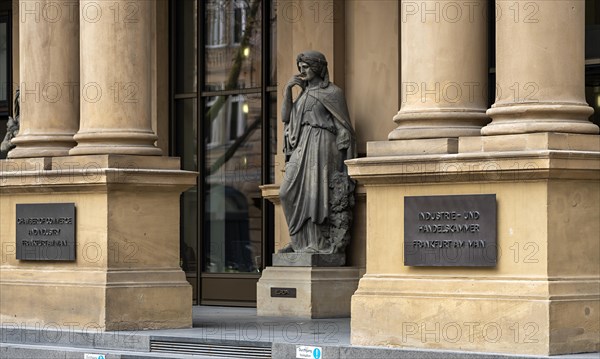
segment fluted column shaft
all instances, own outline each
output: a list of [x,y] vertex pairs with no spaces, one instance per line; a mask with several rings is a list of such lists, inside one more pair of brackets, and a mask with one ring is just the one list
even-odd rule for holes
[[479,135],[481,127],[489,121],[485,113],[487,106],[487,76],[488,72],[487,49],[487,1],[481,0],[467,2],[445,1],[412,1],[402,0],[401,5],[401,109],[393,120],[400,126],[388,135],[391,140],[401,139],[440,138]]
[[497,77],[496,102],[487,113],[494,120],[481,130],[483,135],[494,135],[539,132],[562,132],[588,134],[598,133],[598,127],[587,120],[594,110],[586,104],[585,97],[584,37],[585,16],[585,2],[580,0],[527,1],[497,0],[496,5],[496,69]]
[[157,137],[151,127],[151,44],[153,33],[152,24],[155,6],[155,0],[129,0],[99,1],[81,0],[81,78],[82,82],[81,123],[80,130],[74,137],[78,144],[69,154],[106,154],[161,155],[161,150],[153,145]]
[[8,157],[13,158],[56,156],[66,155],[75,144],[73,137],[79,127],[79,11],[77,2],[59,2],[51,0],[40,0],[36,1],[19,1],[20,95],[20,132],[12,141],[17,147],[8,153]]

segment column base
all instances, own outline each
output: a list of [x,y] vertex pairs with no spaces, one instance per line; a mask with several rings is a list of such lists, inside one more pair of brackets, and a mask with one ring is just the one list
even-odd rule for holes
[[484,111],[476,111],[468,109],[437,109],[429,111],[411,111],[401,110],[393,119],[399,126],[388,135],[388,140],[422,139],[445,138],[449,138],[465,136],[479,136],[482,127],[489,122],[489,118]]
[[7,158],[26,158],[43,157],[64,156],[68,155],[69,151],[76,144],[73,138],[73,134],[45,134],[41,135],[23,135],[15,137],[12,141],[12,143],[17,146],[7,153]]
[[[52,327],[103,330],[130,330],[192,327],[192,296],[191,287],[179,265],[179,197],[181,192],[195,184],[196,173],[179,170],[179,161],[172,158],[104,155],[100,156],[71,156],[39,160],[1,160],[0,187],[0,259],[0,321],[3,325],[12,324],[22,327]],[[30,260],[16,260],[16,203],[74,203],[76,208],[75,225],[75,261]]]
[[599,134],[599,127],[588,120],[595,110],[586,104],[550,104],[537,103],[535,104],[518,104],[510,106],[494,106],[487,111],[487,115],[494,120],[480,131],[482,135],[497,135],[542,132],[576,133],[583,134]]
[[74,137],[78,145],[69,151],[69,155],[84,155],[107,154],[135,155],[150,156],[161,156],[162,150],[153,144],[158,138],[152,131],[113,131],[107,130],[89,131],[77,133]]
[[277,316],[307,318],[333,318],[350,316],[350,300],[358,285],[359,273],[358,268],[348,267],[330,267],[326,268],[308,267],[267,267],[257,284],[257,316]]

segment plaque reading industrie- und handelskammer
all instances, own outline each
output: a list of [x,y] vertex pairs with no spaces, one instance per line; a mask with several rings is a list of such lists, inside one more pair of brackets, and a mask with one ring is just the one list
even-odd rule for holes
[[479,194],[477,195],[417,196],[407,196],[404,200],[404,264],[408,266],[495,266],[497,261],[497,219],[496,194]]

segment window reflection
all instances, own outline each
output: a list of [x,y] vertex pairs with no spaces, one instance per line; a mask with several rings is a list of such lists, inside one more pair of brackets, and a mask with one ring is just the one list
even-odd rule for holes
[[206,165],[205,172],[206,189],[205,212],[204,271],[209,272],[258,272],[262,261],[261,254],[261,232],[262,204],[260,191],[262,158],[261,143],[261,108],[260,93],[247,95],[223,96],[212,97],[207,104],[207,113],[218,106],[218,110],[214,110],[215,115],[207,118],[209,131],[206,131]]
[[[232,142],[243,135],[246,128],[247,118],[249,111],[249,106],[244,97],[239,95],[226,96],[225,101],[221,109],[213,118],[208,120],[206,128],[207,138],[207,144],[208,148],[212,148]],[[213,106],[217,106],[219,97],[211,97],[207,99],[206,109],[207,113],[213,113],[210,111]]]
[[234,7],[232,23],[233,25],[232,33],[233,39],[232,38],[234,44],[238,44],[242,42],[242,40],[246,27],[246,5],[247,5],[246,1],[238,0],[234,2]]
[[205,52],[206,74],[206,84],[205,89],[214,88],[229,90],[243,88],[253,88],[261,85],[261,0],[208,0],[206,15],[206,41]]
[[225,44],[225,1],[220,1],[209,1],[207,4],[206,17],[207,27],[206,46],[219,46]]

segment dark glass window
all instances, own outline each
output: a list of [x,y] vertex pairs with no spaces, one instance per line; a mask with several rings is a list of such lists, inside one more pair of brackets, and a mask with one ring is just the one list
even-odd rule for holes
[[175,53],[174,59],[175,61],[173,68],[175,77],[175,92],[179,94],[186,93],[192,93],[196,91],[197,79],[196,69],[198,48],[197,41],[197,6],[196,1],[184,0],[186,1],[174,1],[174,9],[176,21],[174,21],[174,30],[176,34],[173,38]]
[[9,46],[10,42],[8,37],[9,33],[9,29],[8,18],[5,16],[0,18],[0,112],[8,112],[8,103],[10,99],[9,88]]
[[[0,4],[0,143],[4,138],[6,133],[8,118],[12,110],[12,49],[11,7],[12,3],[7,1]],[[6,157],[6,153],[0,153],[0,160]]]
[[593,0],[586,0],[586,24],[585,31],[586,77],[585,83],[586,87],[586,100],[590,106],[594,108],[595,112],[590,118],[596,125],[600,125],[600,2]]
[[496,91],[496,42],[495,38],[496,28],[496,21],[490,21],[489,19],[496,19],[496,8],[494,0],[489,0],[487,5],[488,5],[487,12],[488,10],[487,19],[488,17],[488,66],[489,70],[488,75],[488,89],[487,87],[488,95],[488,109],[495,103]]

